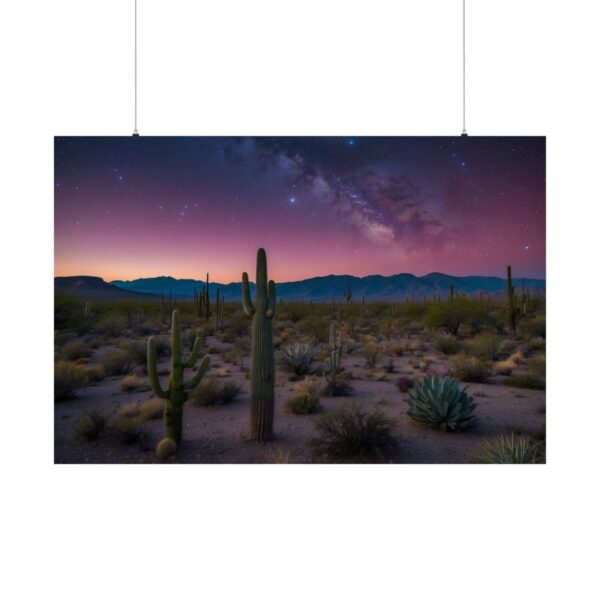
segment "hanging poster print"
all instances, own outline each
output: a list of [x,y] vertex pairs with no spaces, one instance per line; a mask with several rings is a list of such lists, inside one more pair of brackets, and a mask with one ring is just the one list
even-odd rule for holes
[[347,462],[439,463],[544,462],[545,390],[545,137],[265,137],[243,138],[191,137],[63,137],[55,139],[55,462],[198,462],[202,463]]

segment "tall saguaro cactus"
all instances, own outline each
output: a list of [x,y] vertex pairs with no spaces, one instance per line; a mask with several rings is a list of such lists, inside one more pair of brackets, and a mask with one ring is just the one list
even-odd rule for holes
[[197,361],[201,345],[201,338],[197,334],[190,357],[184,361],[181,354],[180,320],[178,310],[172,310],[172,367],[168,382],[168,387],[166,391],[162,389],[157,372],[157,363],[156,342],[153,336],[148,338],[147,349],[148,371],[153,392],[158,397],[166,400],[165,412],[164,416],[166,431],[166,437],[179,444],[182,436],[182,428],[183,406],[187,400],[189,391],[193,390],[200,382],[209,366],[210,359],[208,355],[204,356],[196,372],[188,383],[184,382],[184,370],[193,368]]
[[252,319],[251,378],[251,439],[262,442],[271,440],[273,433],[274,399],[275,367],[271,322],[276,310],[276,293],[274,281],[267,281],[267,262],[265,250],[260,248],[257,254],[256,281],[256,295],[255,304],[252,303],[247,272],[242,273],[242,297],[244,310]]

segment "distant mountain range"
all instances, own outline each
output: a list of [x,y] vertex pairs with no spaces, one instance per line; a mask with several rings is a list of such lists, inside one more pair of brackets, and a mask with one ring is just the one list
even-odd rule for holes
[[[432,298],[433,294],[447,297],[451,285],[456,292],[476,297],[480,291],[492,295],[504,295],[506,288],[506,280],[498,277],[478,276],[457,277],[439,273],[432,273],[422,277],[406,274],[387,276],[374,275],[363,277],[332,275],[311,278],[295,282],[277,283],[277,297],[284,300],[343,301],[345,288],[350,285],[353,301],[360,302],[363,297],[368,300],[402,301],[413,296],[417,299]],[[90,300],[148,299],[171,294],[176,299],[193,299],[194,290],[201,291],[205,283],[200,280],[174,278],[165,276],[127,281],[116,280],[108,283],[98,277],[89,276],[55,277],[55,291],[65,292]],[[210,283],[210,292],[213,298],[218,288],[226,301],[241,301],[241,282],[226,284]],[[545,279],[523,278],[524,285],[534,294],[545,294]],[[512,284],[519,289],[521,285],[521,278],[515,278]]]
[[[418,277],[411,274],[400,274],[389,276],[376,275],[361,277],[338,275],[331,275],[306,279],[301,281],[277,283],[277,297],[286,300],[307,300],[320,301],[343,300],[343,293],[346,287],[350,285],[355,303],[361,301],[363,297],[368,301],[376,300],[401,301],[413,296],[417,299],[431,298],[435,293],[447,297],[451,285],[456,292],[468,295],[478,295],[480,291],[493,295],[504,294],[506,289],[506,280],[498,277],[478,276],[457,277],[439,273],[432,273],[422,277]],[[205,283],[200,280],[162,277],[137,279],[132,281],[113,281],[109,284],[124,291],[157,295],[171,293],[175,299],[193,298],[194,290],[201,291]],[[227,301],[241,301],[241,282],[227,284],[210,283],[210,291],[213,298],[218,288]],[[545,294],[545,280],[541,279],[523,278],[524,284],[532,293]],[[512,284],[518,288],[521,284],[521,278],[515,278]]]

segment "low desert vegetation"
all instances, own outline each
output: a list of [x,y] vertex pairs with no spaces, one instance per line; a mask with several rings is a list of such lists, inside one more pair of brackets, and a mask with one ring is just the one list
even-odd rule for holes
[[297,343],[283,347],[281,351],[280,362],[280,366],[284,369],[291,372],[296,376],[302,376],[311,372],[311,365],[320,352],[320,348],[307,343]]
[[133,374],[129,374],[122,378],[120,384],[123,391],[131,392],[135,392],[146,391],[150,389],[149,381],[147,377],[141,377],[137,375]]
[[462,354],[453,358],[453,367],[451,371],[452,375],[461,381],[478,383],[485,382],[491,374],[491,363],[485,359]]
[[101,436],[105,429],[107,421],[107,415],[102,411],[92,410],[82,412],[77,418],[73,425],[73,433],[74,439],[78,442],[89,442],[97,440]]
[[377,462],[391,459],[396,451],[397,443],[393,433],[395,422],[380,412],[366,412],[357,405],[347,408],[343,408],[331,413],[326,413],[319,417],[316,423],[316,435],[312,442],[316,455],[331,462]]
[[220,381],[214,377],[207,377],[201,381],[199,385],[189,394],[190,402],[193,406],[204,407],[209,407],[229,404],[235,400],[241,391],[240,387],[232,381]]
[[435,341],[435,348],[444,354],[449,355],[457,354],[462,350],[463,346],[462,342],[456,336],[452,334],[447,333],[445,334],[438,335]]
[[102,353],[101,358],[101,363],[105,370],[107,376],[113,376],[122,375],[128,373],[131,367],[131,359],[129,354],[126,350],[119,349],[107,350]]
[[544,443],[533,438],[527,435],[516,435],[512,432],[510,436],[500,435],[492,442],[487,442],[482,445],[480,449],[471,456],[471,462],[477,463],[494,464],[536,464],[545,463],[545,456]]
[[287,411],[293,414],[315,414],[322,410],[320,399],[323,395],[326,387],[326,383],[322,378],[312,377],[307,377],[304,381],[294,384],[292,393],[289,396],[286,402],[285,407]]

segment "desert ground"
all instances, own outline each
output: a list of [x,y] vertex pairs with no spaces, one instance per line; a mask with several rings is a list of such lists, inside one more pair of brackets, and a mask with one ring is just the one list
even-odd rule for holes
[[[55,297],[55,463],[320,463],[337,462],[436,463],[505,462],[483,458],[482,451],[503,441],[524,442],[538,450],[535,462],[545,462],[545,300],[532,297],[519,315],[516,331],[508,331],[506,301],[484,298],[403,302],[279,302],[273,324],[276,364],[274,440],[263,444],[248,440],[250,409],[250,319],[245,316],[240,303],[225,303],[222,315],[197,315],[193,301],[89,302],[62,294]],[[202,337],[202,354],[210,355],[210,368],[183,408],[183,438],[176,455],[160,461],[155,450],[165,431],[163,420],[164,401],[153,397],[146,368],[146,342],[151,334],[157,339],[159,352],[158,373],[165,389],[170,370],[170,313],[175,307],[181,314],[184,355],[189,354],[196,335]],[[314,440],[319,437],[319,420],[344,408],[379,415],[388,425],[395,447],[384,455],[367,458],[330,456],[317,452]],[[408,415],[411,387],[429,375],[456,377],[475,402],[475,423],[461,431],[445,431],[414,420]],[[337,395],[331,396],[331,343],[341,345],[340,366],[336,371]],[[295,396],[310,397],[308,404],[289,401]]]

